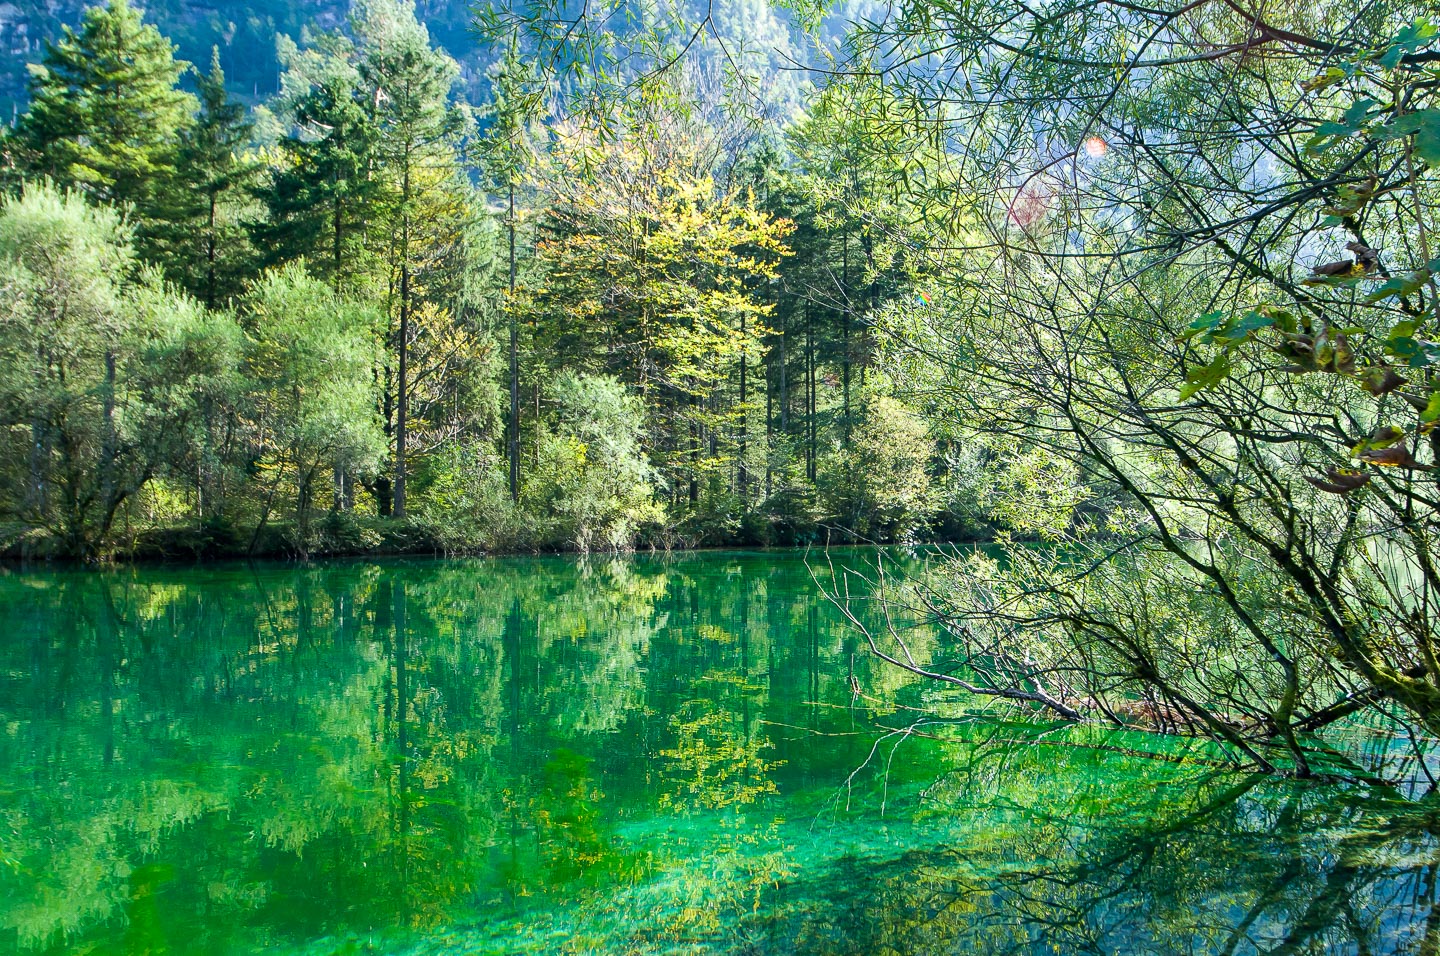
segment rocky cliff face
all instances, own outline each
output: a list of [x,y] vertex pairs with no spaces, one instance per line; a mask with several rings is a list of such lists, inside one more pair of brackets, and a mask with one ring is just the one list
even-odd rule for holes
[[0,4],[0,50],[6,57],[23,57],[28,54],[33,43],[31,32],[30,19],[18,5],[6,2]]
[[43,40],[53,36],[58,24],[67,20],[74,22],[83,6],[82,0],[0,0],[0,104],[5,112],[4,119],[9,120],[18,101],[23,97],[26,75],[26,64],[39,60]]

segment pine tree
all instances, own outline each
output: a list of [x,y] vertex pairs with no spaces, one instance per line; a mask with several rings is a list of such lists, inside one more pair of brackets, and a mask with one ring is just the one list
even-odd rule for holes
[[303,93],[293,105],[293,121],[299,134],[283,140],[280,160],[260,194],[269,215],[252,229],[255,244],[265,251],[265,265],[277,265],[305,258],[311,272],[329,283],[338,295],[355,292],[362,279],[368,211],[380,188],[373,174],[377,133],[353,86],[353,78],[337,72]]
[[[369,0],[356,4],[350,36],[323,35],[312,49],[290,51],[281,111],[293,125],[262,194],[270,216],[254,230],[256,241],[274,265],[304,258],[312,274],[326,279],[339,294],[384,303],[390,320],[384,336],[390,347],[377,368],[378,410],[392,447],[389,468],[362,478],[382,516],[404,517],[409,458],[448,441],[478,416],[471,372],[484,357],[484,344],[465,300],[477,239],[478,199],[463,167],[461,150],[470,126],[468,114],[451,96],[460,70],[452,59],[433,48],[410,3],[399,0]],[[337,481],[349,483],[351,476],[337,473]]]
[[[266,266],[305,261],[308,272],[328,285],[336,295],[367,299],[376,294],[373,245],[375,207],[385,191],[377,170],[378,131],[360,93],[351,43],[329,36],[326,46],[307,55],[294,48],[289,55],[282,112],[292,124],[292,134],[281,142],[278,159],[257,194],[267,209],[265,217],[251,226],[251,237]],[[353,475],[340,460],[334,461],[337,509],[350,505]],[[388,478],[382,476],[373,484],[381,516],[390,514]],[[382,419],[389,419],[381,389]]]
[[112,0],[105,6],[88,9],[79,31],[66,27],[58,41],[48,46],[42,65],[34,68],[30,85],[31,107],[19,122],[12,139],[25,173],[47,176],[60,186],[80,189],[95,201],[132,205],[141,227],[142,252],[151,224],[168,218],[167,202],[176,192],[176,168],[182,135],[192,121],[195,98],[176,87],[188,65],[174,58],[175,47],[124,0]]
[[517,43],[511,42],[492,76],[493,99],[490,110],[491,123],[480,146],[489,187],[501,193],[506,204],[505,222],[507,245],[508,273],[506,311],[508,318],[508,407],[506,449],[509,489],[512,500],[519,501],[520,471],[519,339],[517,294],[517,189],[521,184],[539,82],[533,67],[522,59]]
[[425,278],[421,273],[437,261],[435,240],[447,232],[452,238],[438,241],[447,246],[460,231],[453,219],[467,213],[445,201],[447,192],[465,191],[458,175],[461,143],[470,118],[450,97],[458,75],[458,65],[446,55],[431,48],[425,28],[416,20],[413,3],[374,0],[362,5],[355,25],[364,53],[358,67],[366,103],[372,104],[379,161],[390,188],[390,273],[393,295],[395,367],[393,516],[405,517],[410,416],[411,350],[418,286]]
[[179,170],[188,202],[167,262],[167,269],[176,281],[211,308],[240,293],[252,251],[234,212],[247,187],[253,184],[260,167],[243,153],[252,131],[244,106],[228,97],[218,47],[213,50],[210,70],[197,80],[201,108],[193,126],[183,134]]

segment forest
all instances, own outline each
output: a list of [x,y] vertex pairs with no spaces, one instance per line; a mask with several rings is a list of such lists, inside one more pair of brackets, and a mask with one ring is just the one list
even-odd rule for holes
[[410,4],[380,0],[357,5],[345,29],[280,43],[281,91],[251,110],[232,96],[217,51],[203,70],[176,60],[173,44],[124,1],[93,8],[49,46],[30,80],[29,105],[3,137],[4,373],[0,536],[10,554],[80,558],[426,550],[621,549],[985,534],[970,457],[948,447],[878,365],[872,316],[912,292],[903,257],[848,200],[870,188],[859,178],[834,191],[846,147],[836,120],[821,113],[783,129],[726,110],[718,77],[681,69],[614,114],[606,132],[563,110],[554,81],[531,69],[518,45],[500,49],[483,104],[465,100],[456,62],[433,45]]

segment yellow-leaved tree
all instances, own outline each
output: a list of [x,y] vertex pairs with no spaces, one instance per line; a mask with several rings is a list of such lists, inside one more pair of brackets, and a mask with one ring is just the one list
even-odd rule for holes
[[536,287],[519,290],[513,303],[534,337],[531,375],[540,380],[559,366],[616,376],[641,398],[649,423],[647,452],[665,477],[672,502],[696,502],[707,483],[732,487],[743,467],[737,436],[751,397],[745,383],[768,333],[766,289],[788,249],[784,241],[793,226],[760,209],[751,192],[719,183],[713,175],[713,132],[684,110],[666,110],[658,97],[636,105],[618,134],[562,124],[555,132],[562,145],[536,174],[549,203],[537,249],[543,273]]

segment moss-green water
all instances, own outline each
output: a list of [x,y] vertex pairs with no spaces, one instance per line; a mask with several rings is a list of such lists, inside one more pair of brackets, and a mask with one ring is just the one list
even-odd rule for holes
[[[1159,737],[1000,723],[922,721],[938,694],[871,660],[816,589],[801,554],[718,554],[611,561],[541,559],[12,574],[0,578],[0,953],[855,953],[1404,953],[1439,942],[1437,808],[1358,789],[1306,786],[1218,771]],[[930,653],[936,637],[922,628],[911,634],[917,653]]]

